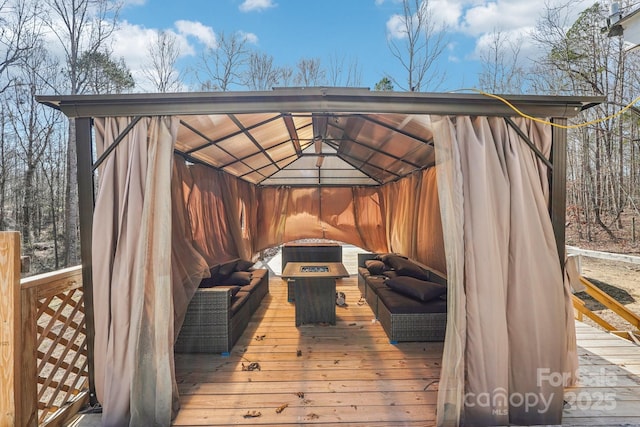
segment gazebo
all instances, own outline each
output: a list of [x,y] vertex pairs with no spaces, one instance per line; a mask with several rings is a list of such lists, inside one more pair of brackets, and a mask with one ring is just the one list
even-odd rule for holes
[[[38,101],[58,109],[75,121],[77,141],[81,247],[89,341],[90,383],[104,409],[104,424],[168,425],[177,408],[172,348],[189,301],[211,264],[235,257],[256,259],[263,249],[301,238],[326,238],[354,244],[369,251],[401,253],[448,273],[447,326],[438,398],[438,424],[457,425],[464,418],[478,425],[510,424],[560,424],[562,415],[562,387],[571,383],[577,365],[571,296],[563,277],[567,119],[602,101],[600,97],[517,96],[490,97],[483,94],[374,92],[360,88],[279,88],[264,92],[182,93],[79,96],[38,96]],[[473,399],[486,394],[511,401],[508,412],[497,411],[495,405],[472,404]],[[549,404],[526,406],[515,404],[508,398],[533,392]],[[562,384],[541,379],[539,370],[568,379]]]

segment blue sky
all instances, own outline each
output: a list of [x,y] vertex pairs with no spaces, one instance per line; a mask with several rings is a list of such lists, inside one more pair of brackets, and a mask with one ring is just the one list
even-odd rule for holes
[[[345,63],[356,62],[362,71],[362,86],[372,88],[386,73],[402,80],[406,75],[388,48],[387,37],[400,38],[394,30],[402,9],[400,0],[127,0],[120,16],[121,22],[113,52],[126,59],[136,78],[144,65],[147,47],[155,32],[162,30],[176,34],[181,51],[180,66],[192,64],[205,46],[215,46],[219,34],[240,32],[245,36],[250,47],[272,56],[277,65],[294,67],[300,58],[318,58],[325,67],[329,65],[331,56],[345,59]],[[535,50],[527,36],[534,28],[543,8],[543,1],[519,0],[429,0],[436,20],[446,25],[447,48],[442,55],[438,67],[446,73],[446,80],[436,90],[445,91],[476,86],[480,63],[479,58],[493,31],[501,31],[511,40],[521,40],[523,57],[535,55]],[[572,9],[576,14],[594,1],[579,1]],[[561,0],[546,0],[552,4]]]

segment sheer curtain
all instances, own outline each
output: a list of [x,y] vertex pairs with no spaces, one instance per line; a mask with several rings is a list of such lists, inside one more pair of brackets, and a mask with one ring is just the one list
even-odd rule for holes
[[[433,123],[449,285],[449,313],[438,402],[438,425],[559,424],[562,416],[563,386],[547,379],[549,374],[563,373],[567,348],[565,332],[566,317],[562,275],[547,206],[548,191],[545,167],[502,118],[441,117]],[[551,133],[549,127],[521,119],[515,119],[518,125],[546,156],[550,153]]]
[[[381,192],[384,196],[385,202],[385,214],[388,245],[390,251],[406,255],[446,274],[446,264],[441,217],[438,195],[437,175],[435,167],[417,171],[406,177],[382,187]],[[429,126],[427,119],[424,126]]]
[[256,249],[260,250],[294,240],[306,238],[321,238],[342,241],[374,252],[387,252],[384,221],[384,205],[382,191],[377,188],[356,187],[306,188],[295,188],[284,186],[258,188],[257,193],[257,226],[254,232]]
[[[141,119],[124,138],[99,169],[99,187],[95,206],[92,249],[96,331],[95,342],[95,381],[98,398],[103,406],[102,423],[106,426],[139,425],[170,425],[173,409],[175,384],[173,360],[174,314],[171,281],[171,185],[172,155],[178,123],[176,118],[153,117]],[[130,117],[95,119],[97,155],[101,155],[130,122]]]

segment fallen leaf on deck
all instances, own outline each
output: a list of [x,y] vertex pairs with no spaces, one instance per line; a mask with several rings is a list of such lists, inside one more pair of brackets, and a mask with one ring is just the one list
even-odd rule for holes
[[267,336],[265,335],[257,335],[255,338],[256,341],[260,341],[265,340],[263,339]]
[[297,356],[300,357],[302,356],[302,352],[301,350],[297,350]]
[[288,407],[288,404],[286,403],[282,405],[277,408],[276,408],[275,412],[279,414],[279,413],[283,412],[286,407]]
[[310,420],[314,419],[318,419],[320,418],[319,415],[318,415],[314,413],[309,413],[311,414],[307,414],[306,419]]
[[247,418],[252,418],[259,417],[262,415],[261,412],[254,410],[250,411],[246,411],[248,412],[242,417]]
[[260,364],[256,362],[253,362],[248,365],[244,365],[246,364],[242,363],[242,371],[252,371],[256,370],[260,371],[261,369]]
[[305,393],[303,392],[298,392],[296,393],[297,397],[302,398],[303,398],[305,397]]

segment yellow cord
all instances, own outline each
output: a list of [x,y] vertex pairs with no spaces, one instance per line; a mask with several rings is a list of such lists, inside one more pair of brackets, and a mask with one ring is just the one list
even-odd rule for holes
[[630,108],[636,103],[640,101],[640,96],[637,97],[623,108],[619,111],[606,117],[582,123],[570,125],[563,125],[534,117],[524,113],[508,101],[501,96],[485,92],[478,89],[472,88],[470,89],[461,89],[461,91],[466,90],[474,91],[480,94],[500,101],[507,105],[519,115],[530,120],[555,127],[566,129],[575,129],[603,122],[614,118],[620,115]]

